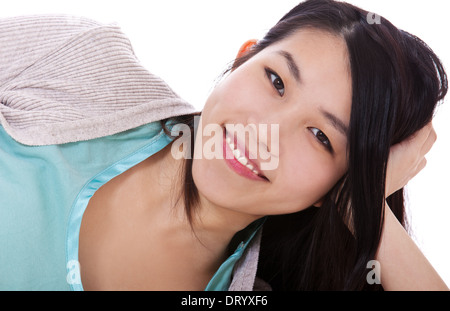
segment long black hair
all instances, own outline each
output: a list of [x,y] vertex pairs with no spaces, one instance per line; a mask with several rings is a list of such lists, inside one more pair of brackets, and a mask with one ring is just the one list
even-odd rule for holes
[[[347,44],[352,82],[352,104],[348,137],[348,170],[326,196],[321,207],[310,207],[294,214],[269,216],[264,225],[258,271],[258,276],[268,282],[276,290],[334,290],[381,289],[375,286],[369,286],[366,280],[368,262],[375,258],[383,227],[384,203],[386,199],[397,219],[406,227],[403,189],[385,199],[386,166],[391,146],[407,138],[431,121],[437,104],[443,99],[447,91],[447,78],[441,62],[429,47],[417,37],[395,27],[387,20],[347,3],[330,0],[309,0],[299,4],[289,12],[246,54],[233,62],[231,70],[235,69],[268,46],[289,36],[297,30],[308,27],[323,30],[343,38]],[[192,158],[185,161],[185,187],[183,196],[188,216],[197,202],[198,194],[191,175]],[[193,126],[192,115],[177,120]]]

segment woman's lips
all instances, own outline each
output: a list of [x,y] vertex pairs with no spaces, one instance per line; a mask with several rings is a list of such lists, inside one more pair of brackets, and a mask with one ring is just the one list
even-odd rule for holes
[[257,162],[249,159],[249,152],[245,145],[239,143],[236,136],[232,137],[227,135],[226,129],[224,129],[223,142],[223,148],[224,158],[227,164],[236,172],[240,175],[249,178],[253,180],[258,180],[269,181],[260,170]]

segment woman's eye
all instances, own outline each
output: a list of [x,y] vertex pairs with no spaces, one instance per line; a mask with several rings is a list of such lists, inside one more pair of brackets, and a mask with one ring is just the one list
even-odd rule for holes
[[272,84],[279,94],[282,96],[284,95],[285,89],[284,84],[282,80],[277,74],[272,71],[268,69],[266,69],[266,73]]
[[311,127],[310,130],[315,136],[317,140],[327,148],[330,152],[333,150],[331,144],[331,143],[326,135],[320,130],[316,128]]

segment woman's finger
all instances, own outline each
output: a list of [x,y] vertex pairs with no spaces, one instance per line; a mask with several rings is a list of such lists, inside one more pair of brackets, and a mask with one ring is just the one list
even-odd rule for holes
[[433,127],[431,127],[430,131],[427,138],[423,144],[422,148],[421,149],[421,155],[424,155],[428,153],[435,142],[437,138],[437,135]]
[[427,163],[427,161],[425,157],[419,162],[419,163],[416,168],[415,172],[414,173],[410,178],[411,179],[417,175],[421,170],[422,172],[422,169],[424,169]]

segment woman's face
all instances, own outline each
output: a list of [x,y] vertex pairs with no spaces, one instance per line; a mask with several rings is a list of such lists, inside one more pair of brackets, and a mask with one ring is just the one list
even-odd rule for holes
[[[292,213],[320,203],[323,197],[347,171],[347,144],[346,133],[350,117],[352,91],[348,57],[345,41],[341,38],[319,30],[308,29],[298,31],[287,38],[266,48],[229,74],[212,92],[205,105],[197,131],[192,171],[194,181],[200,193],[212,203],[236,211],[259,216]],[[254,168],[266,177],[261,178],[235,160],[223,153],[224,139],[218,132],[210,133],[206,130],[207,125],[215,125],[217,129],[234,127],[244,129],[245,135],[237,134],[238,139],[245,138],[238,146],[245,145],[252,155],[246,156],[254,162]],[[205,154],[210,148],[212,138],[217,143],[215,153],[222,156],[205,158]],[[203,154],[202,159],[198,157],[200,149]]]

